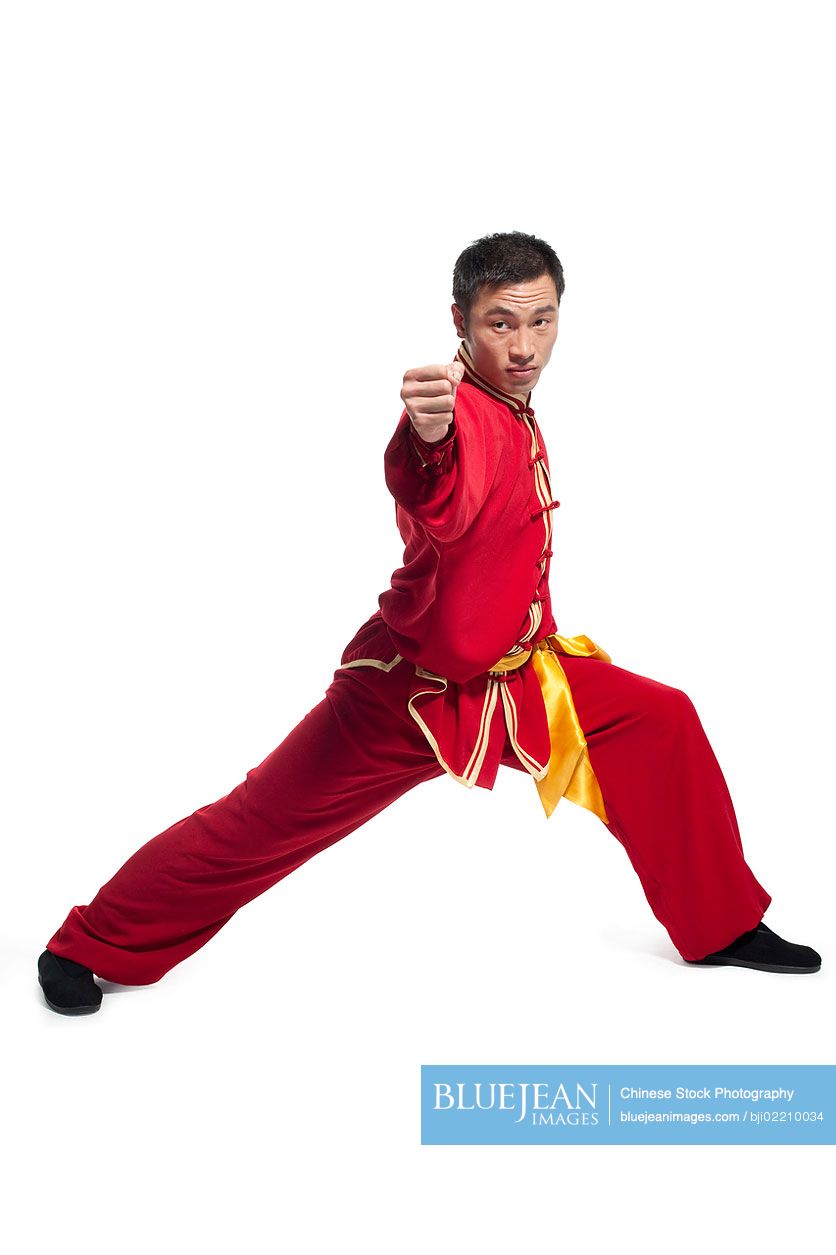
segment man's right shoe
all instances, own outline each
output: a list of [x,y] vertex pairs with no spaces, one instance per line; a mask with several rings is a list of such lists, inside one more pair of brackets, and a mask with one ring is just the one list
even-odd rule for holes
[[101,987],[95,982],[92,970],[72,960],[55,955],[47,949],[38,958],[38,977],[47,1005],[54,1011],[68,1015],[90,1014],[99,1010],[103,996]]
[[740,966],[769,972],[802,974],[818,972],[821,967],[821,955],[811,947],[789,942],[780,937],[761,921],[757,926],[743,933],[726,947],[697,960],[684,960],[691,964]]

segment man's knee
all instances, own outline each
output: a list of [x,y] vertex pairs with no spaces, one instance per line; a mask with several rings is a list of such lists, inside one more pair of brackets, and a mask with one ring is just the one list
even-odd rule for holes
[[681,688],[658,682],[649,696],[648,705],[650,713],[664,723],[673,725],[693,719],[696,715],[696,709],[689,695]]

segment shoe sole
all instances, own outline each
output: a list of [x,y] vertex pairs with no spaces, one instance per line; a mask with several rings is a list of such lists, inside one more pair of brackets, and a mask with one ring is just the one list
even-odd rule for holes
[[682,960],[691,965],[709,965],[738,966],[753,969],[781,973],[802,974],[820,972],[821,964],[814,966],[798,966],[771,964],[728,958],[706,958],[699,960]]
[[80,1015],[94,1013],[100,1010],[102,1003],[82,1005],[75,1007],[63,1007],[52,1002],[48,997],[44,988],[41,976],[39,975],[38,979],[44,994],[44,998],[49,1008],[61,1014],[70,1015]]

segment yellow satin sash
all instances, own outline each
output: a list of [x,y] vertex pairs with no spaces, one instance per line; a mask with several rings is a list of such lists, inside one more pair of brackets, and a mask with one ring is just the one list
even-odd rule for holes
[[576,713],[567,677],[557,658],[558,653],[595,658],[611,663],[610,656],[585,635],[566,637],[554,633],[540,640],[532,647],[518,654],[505,655],[490,671],[503,672],[515,669],[530,659],[542,691],[550,733],[550,755],[547,773],[542,779],[535,781],[546,816],[550,816],[562,796],[596,814],[604,823],[608,822],[602,794],[588,755],[587,743]]

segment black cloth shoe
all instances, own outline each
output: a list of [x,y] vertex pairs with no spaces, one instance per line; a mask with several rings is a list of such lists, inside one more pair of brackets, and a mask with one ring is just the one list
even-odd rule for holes
[[39,981],[47,1004],[51,1009],[62,1014],[73,1015],[88,1014],[98,1011],[102,1001],[102,988],[95,982],[92,970],[68,958],[58,956],[45,949],[38,959]]
[[765,971],[802,974],[820,971],[822,957],[811,947],[785,941],[761,921],[755,928],[747,931],[727,946],[698,960],[683,960],[688,963],[710,965],[733,965]]

